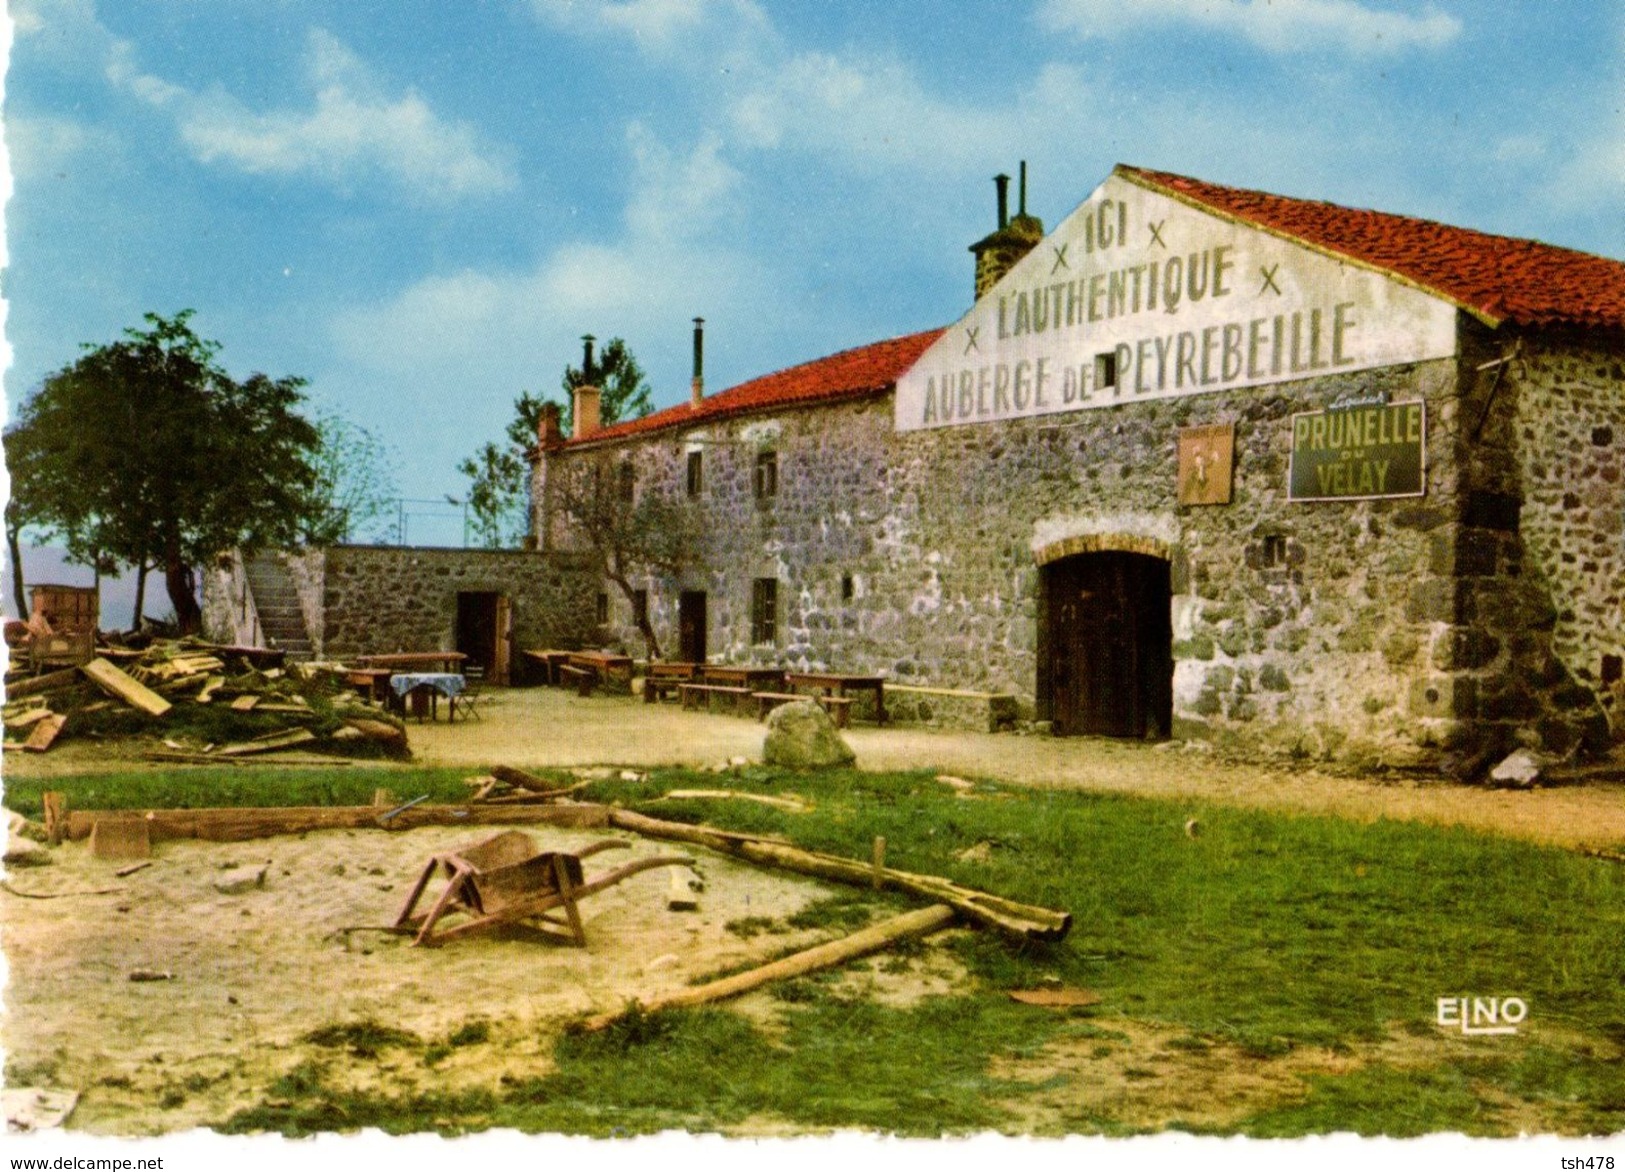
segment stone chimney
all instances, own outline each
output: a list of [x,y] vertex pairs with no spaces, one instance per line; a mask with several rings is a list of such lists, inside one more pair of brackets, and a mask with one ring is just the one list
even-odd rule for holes
[[557,478],[555,466],[561,458],[565,440],[562,432],[559,405],[548,401],[542,405],[537,425],[537,446],[530,455],[530,475],[528,513],[528,530],[523,547],[533,550],[550,550],[555,547],[554,485]]
[[995,177],[997,200],[998,226],[995,231],[968,248],[976,257],[975,274],[975,297],[979,300],[1023,257],[1042,240],[1044,233],[1042,222],[1026,213],[1026,164],[1024,160],[1020,165],[1019,197],[1018,212],[1014,218],[1008,218],[1008,176],[1001,174]]
[[601,391],[595,384],[596,376],[593,351],[594,335],[583,335],[584,351],[582,370],[583,384],[576,387],[573,393],[573,439],[579,440],[589,436],[600,429],[600,413]]
[[582,385],[574,389],[573,410],[573,439],[579,440],[587,437],[600,429],[600,409],[601,391],[598,387]]
[[691,383],[692,407],[699,407],[703,399],[704,388],[703,377],[703,318],[697,317],[693,321],[694,325],[693,342],[693,371]]
[[537,431],[537,444],[540,451],[547,452],[562,446],[564,442],[561,424],[561,411],[559,405],[553,402],[546,402],[541,406]]

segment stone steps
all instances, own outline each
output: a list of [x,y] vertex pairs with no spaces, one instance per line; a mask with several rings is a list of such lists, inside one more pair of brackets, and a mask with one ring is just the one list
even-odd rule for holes
[[250,592],[254,600],[263,639],[267,646],[284,651],[290,659],[310,658],[313,650],[299,602],[299,596],[282,564],[278,559],[261,555],[247,561],[245,569]]

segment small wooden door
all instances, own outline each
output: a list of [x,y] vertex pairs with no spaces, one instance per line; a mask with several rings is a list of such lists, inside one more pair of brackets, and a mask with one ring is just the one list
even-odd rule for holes
[[706,618],[707,596],[704,591],[682,591],[679,600],[679,656],[682,661],[704,664],[707,660],[707,622]]
[[495,623],[495,640],[489,674],[490,681],[500,686],[507,686],[510,681],[512,642],[512,607],[507,595],[498,595],[496,600]]
[[1041,653],[1047,666],[1051,717],[1056,734],[1143,738],[1168,736],[1172,708],[1171,603],[1168,563],[1155,557],[1115,551],[1065,558],[1044,568],[1047,623]]
[[459,592],[457,596],[457,616],[454,648],[468,657],[467,663],[483,668],[487,679],[498,683],[499,656],[506,669],[505,639],[500,636],[504,628],[499,621],[507,600],[496,592]]

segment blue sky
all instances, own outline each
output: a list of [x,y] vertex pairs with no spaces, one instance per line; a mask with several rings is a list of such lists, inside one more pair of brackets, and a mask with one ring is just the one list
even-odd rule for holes
[[1625,7],[1582,0],[1016,0],[1005,3],[680,0],[11,0],[14,34],[4,109],[14,188],[7,210],[11,403],[90,342],[108,341],[149,311],[191,309],[232,370],[304,375],[313,403],[373,430],[395,450],[398,489],[417,498],[461,492],[456,461],[501,433],[520,390],[553,391],[583,332],[624,336],[646,365],[661,406],[687,395],[690,318],[707,318],[707,384],[714,389],[827,352],[956,320],[971,298],[970,243],[994,227],[993,175],[1029,161],[1031,210],[1053,226],[1120,161],[1295,195],[1409,213],[1625,257]]

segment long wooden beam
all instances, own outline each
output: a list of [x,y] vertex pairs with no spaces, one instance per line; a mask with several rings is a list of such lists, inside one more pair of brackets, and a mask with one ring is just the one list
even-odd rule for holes
[[858,886],[874,886],[878,875],[881,886],[904,891],[951,906],[968,919],[1018,939],[1052,941],[1062,939],[1071,928],[1071,913],[1011,901],[954,883],[944,878],[876,867],[870,863],[802,849],[771,840],[656,819],[630,811],[613,808],[608,811],[609,825],[652,837],[689,842],[765,866],[771,866]]
[[[373,806],[352,807],[280,807],[130,810],[70,810],[66,820],[66,837],[76,840],[87,838],[96,822],[102,819],[147,821],[152,841],[187,838],[215,841],[238,841],[325,829],[379,828],[379,809]],[[587,804],[541,804],[529,806],[419,805],[403,811],[382,825],[390,830],[436,825],[485,825],[515,823],[540,823],[582,828],[599,828],[608,825],[607,807]]]
[[[645,1012],[704,1004],[740,995],[766,984],[835,966],[881,950],[903,940],[928,935],[952,925],[957,913],[950,907],[938,904],[900,915],[842,938],[813,947],[739,974],[653,998],[647,1002],[633,1002]],[[583,1028],[590,1032],[602,1030],[629,1012],[629,1008],[593,1017],[585,1022]]]

